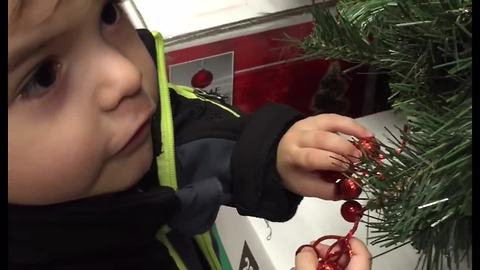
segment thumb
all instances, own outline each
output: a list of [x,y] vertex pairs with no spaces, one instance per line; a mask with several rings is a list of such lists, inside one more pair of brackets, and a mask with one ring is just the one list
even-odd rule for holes
[[[316,247],[316,248],[319,253],[321,257],[321,258],[325,258],[327,256],[327,252],[330,247],[329,245],[324,245],[326,244],[319,243]],[[340,265],[345,265],[347,261],[347,256],[348,255],[342,254],[339,259],[338,262]],[[337,246],[330,251],[333,252],[337,252],[341,249]]]
[[305,247],[296,255],[295,260],[295,270],[316,270],[318,262],[318,259],[316,253],[313,249],[312,247]]
[[350,245],[352,249],[352,253],[353,253],[350,261],[346,269],[347,270],[371,270],[372,262],[371,255],[367,248],[363,242],[356,238],[352,238],[350,241]]

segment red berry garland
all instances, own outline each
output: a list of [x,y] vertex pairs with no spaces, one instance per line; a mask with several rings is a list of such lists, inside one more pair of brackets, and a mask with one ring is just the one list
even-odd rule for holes
[[[332,235],[324,236],[316,240],[313,244],[303,245],[298,248],[295,254],[296,255],[304,249],[302,248],[309,247],[313,248],[319,259],[317,267],[317,270],[343,270],[344,268],[337,263],[343,255],[347,256],[346,266],[348,264],[352,255],[352,251],[349,242],[356,230],[357,230],[360,219],[363,214],[363,208],[358,202],[354,201],[346,201],[342,206],[342,215],[344,219],[350,222],[354,222],[353,228],[349,231],[347,235],[343,237]],[[315,247],[320,243],[329,239],[334,239],[337,241],[331,245],[328,249],[324,258],[320,258],[320,254]],[[333,251],[334,247],[339,247],[339,250]]]
[[[358,227],[360,220],[363,215],[363,207],[356,201],[350,200],[358,197],[361,194],[362,190],[358,179],[351,177],[346,179],[344,173],[333,171],[324,171],[319,173],[323,180],[330,183],[335,183],[337,186],[338,195],[343,199],[348,200],[341,207],[341,212],[342,216],[346,221],[355,223],[353,227],[345,237],[329,235],[317,239],[312,245],[302,245],[297,249],[296,254],[298,254],[304,247],[312,247],[316,252],[319,259],[317,267],[317,270],[343,270],[344,268],[339,265],[338,261],[342,255],[347,255],[347,266],[352,253],[349,241]],[[379,157],[380,148],[373,137],[363,139],[354,145],[358,148],[364,151],[368,157]],[[320,256],[316,250],[315,246],[327,239],[336,239],[337,241],[328,248],[325,258],[320,258]],[[337,246],[341,249],[334,252],[333,248]],[[358,168],[350,163],[350,168]],[[351,175],[353,171],[349,170],[347,175]]]
[[380,152],[380,147],[378,143],[374,137],[367,137],[369,138],[364,138],[360,139],[357,143],[357,148],[361,150],[365,153],[366,153],[368,157],[372,157],[376,158],[379,156]]
[[[348,201],[344,202],[341,207],[341,215],[347,221],[353,223],[353,227],[346,236],[327,235],[316,240],[313,244],[300,246],[295,253],[297,254],[304,248],[308,246],[313,248],[317,254],[318,260],[317,270],[343,270],[344,268],[337,263],[344,254],[347,259],[345,265],[349,263],[352,253],[349,241],[357,229],[360,221],[363,215],[364,209],[361,204],[353,200],[361,194],[362,190],[359,179],[352,177],[352,174],[368,177],[372,172],[368,171],[365,167],[349,162],[349,167],[348,174],[332,171],[324,171],[319,173],[322,179],[327,182],[336,184],[339,197]],[[381,151],[380,145],[374,137],[361,138],[357,141],[351,141],[357,148],[363,152],[365,158],[376,162],[377,165],[375,175],[379,181],[385,181],[385,176],[382,170],[384,155]],[[329,239],[336,240],[328,249],[325,256],[322,259],[315,247],[320,243]],[[397,155],[401,154],[406,148],[407,139],[404,136],[399,148],[395,150]],[[409,131],[408,126],[404,126],[404,134]],[[346,178],[345,175],[351,176]],[[337,247],[336,251],[332,250]]]
[[338,184],[338,191],[341,198],[346,200],[351,199],[357,198],[361,193],[362,191],[361,187],[359,185],[359,180],[354,178],[345,178],[347,179],[342,179]]
[[341,212],[342,216],[346,221],[351,222],[355,222],[361,219],[361,218],[363,214],[363,209],[361,205],[356,201],[351,200],[346,202],[341,206]]

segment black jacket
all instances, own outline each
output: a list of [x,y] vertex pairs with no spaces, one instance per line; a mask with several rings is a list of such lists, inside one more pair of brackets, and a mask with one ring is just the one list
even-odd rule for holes
[[[9,269],[177,269],[166,248],[155,239],[156,230],[168,223],[177,233],[178,243],[190,238],[190,234],[206,231],[215,219],[220,203],[236,207],[240,214],[261,217],[273,221],[285,221],[293,216],[301,199],[283,188],[275,165],[277,144],[284,132],[300,117],[294,110],[282,105],[268,105],[253,114],[238,118],[211,103],[196,99],[187,99],[171,90],[170,94],[174,121],[178,192],[158,184],[156,162],[152,163],[151,169],[136,186],[125,191],[64,203],[46,206],[8,205]],[[160,137],[156,123],[152,128],[155,139]],[[161,142],[156,141],[154,155],[159,154]],[[202,268],[201,263],[192,263],[189,269]]]

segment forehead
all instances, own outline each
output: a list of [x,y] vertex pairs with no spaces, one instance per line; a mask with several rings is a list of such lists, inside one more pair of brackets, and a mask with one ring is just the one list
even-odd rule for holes
[[62,33],[85,23],[92,15],[92,8],[100,6],[105,1],[97,0],[8,0],[8,48],[9,60],[12,55],[16,55],[37,43],[47,40]]
[[59,7],[64,1],[58,0],[8,0],[8,21],[9,29],[22,23],[23,22],[28,22],[31,24],[37,24],[48,19]]
[[51,21],[54,19],[56,24],[60,23],[63,21],[70,21],[82,16],[82,11],[86,11],[93,3],[97,2],[97,4],[104,1],[98,0],[8,0],[8,24],[9,34],[12,34],[22,28],[23,29],[41,25]]

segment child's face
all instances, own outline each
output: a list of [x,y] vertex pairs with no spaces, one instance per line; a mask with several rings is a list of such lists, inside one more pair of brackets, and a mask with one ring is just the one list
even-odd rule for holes
[[10,203],[23,204],[51,204],[125,189],[135,184],[148,169],[152,160],[152,143],[150,131],[150,119],[155,109],[157,97],[154,65],[149,55],[127,17],[114,1],[98,0],[9,0],[8,52],[8,194]]

